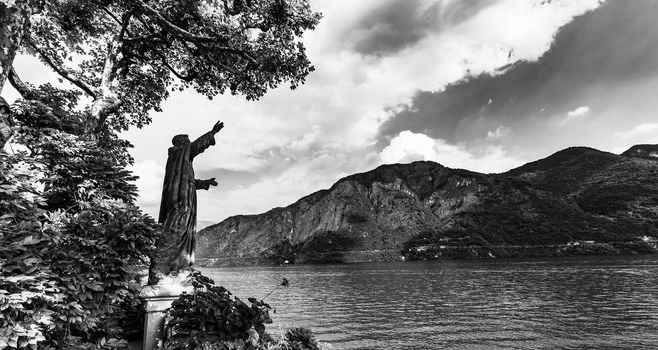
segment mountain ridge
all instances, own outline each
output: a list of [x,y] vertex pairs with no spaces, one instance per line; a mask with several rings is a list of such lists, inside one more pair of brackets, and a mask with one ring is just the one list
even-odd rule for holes
[[620,156],[586,147],[571,147],[503,173],[484,174],[462,169],[452,169],[430,161],[383,165],[369,171],[344,177],[329,188],[305,196],[289,206],[274,208],[262,214],[234,216],[198,232],[197,254],[202,265],[281,263],[285,261],[300,263],[369,261],[380,260],[508,256],[563,255],[582,253],[656,253],[655,241],[658,230],[658,161],[643,157],[654,145],[636,145]]

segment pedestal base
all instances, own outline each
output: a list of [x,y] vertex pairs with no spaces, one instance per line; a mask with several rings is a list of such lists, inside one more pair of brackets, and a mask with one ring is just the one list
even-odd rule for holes
[[194,290],[192,286],[177,284],[169,284],[165,285],[161,285],[145,286],[139,295],[145,299],[145,307],[146,311],[144,328],[143,345],[143,350],[157,350],[162,349],[163,345],[164,326],[165,316],[164,311],[171,306],[172,302],[177,299],[184,291],[188,294],[193,294]]

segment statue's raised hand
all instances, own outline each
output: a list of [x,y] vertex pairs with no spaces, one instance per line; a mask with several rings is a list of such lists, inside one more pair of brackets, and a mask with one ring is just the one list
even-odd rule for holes
[[218,121],[213,127],[212,131],[215,133],[219,132],[224,126],[224,123],[220,121]]
[[207,180],[209,185],[213,186],[217,186],[218,184],[215,179],[214,177],[212,178],[211,178]]

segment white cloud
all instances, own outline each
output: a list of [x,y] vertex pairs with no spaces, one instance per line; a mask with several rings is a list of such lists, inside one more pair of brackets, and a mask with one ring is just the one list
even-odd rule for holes
[[306,151],[317,141],[318,135],[320,131],[320,127],[317,125],[313,125],[310,131],[302,136],[302,137],[291,142],[287,147],[290,150],[297,153]]
[[500,48],[506,57],[511,54],[511,59],[516,60],[520,59],[535,60],[548,50],[558,28],[569,22],[574,16],[582,14],[599,6],[602,1],[594,0],[574,1],[570,0],[544,1],[528,1],[506,0],[483,10],[456,31],[462,31],[463,35],[472,41]]
[[498,126],[495,130],[487,132],[487,138],[490,139],[498,139],[503,138],[507,136],[511,133],[512,129],[501,125],[502,126]]
[[423,134],[418,133],[418,134],[407,130],[400,133],[398,136],[391,140],[390,144],[381,151],[380,156],[384,163],[394,163],[401,162],[404,158],[417,158],[412,160],[430,160],[434,159],[436,155],[435,146],[435,140]]
[[473,154],[461,146],[448,144],[444,140],[431,138],[421,133],[414,133],[408,130],[402,132],[391,140],[390,144],[381,151],[379,155],[383,163],[406,163],[418,160],[430,160],[451,168],[460,168],[487,173],[494,173],[503,172],[523,164],[523,160],[511,156],[502,146],[489,146],[480,154]]
[[[634,127],[633,129],[627,131],[621,132],[614,132],[614,136],[618,138],[628,139],[629,138],[635,138],[647,135],[648,134],[653,134],[658,133],[658,123],[644,123]],[[655,137],[651,140],[657,140],[658,137]],[[649,136],[655,136],[654,134]]]
[[577,119],[580,119],[586,116],[590,110],[591,109],[587,106],[580,106],[572,110],[567,112],[566,116],[561,119],[558,123],[559,126],[563,126]]
[[567,112],[567,115],[570,117],[575,117],[583,115],[590,111],[590,108],[587,106],[580,106],[573,110]]

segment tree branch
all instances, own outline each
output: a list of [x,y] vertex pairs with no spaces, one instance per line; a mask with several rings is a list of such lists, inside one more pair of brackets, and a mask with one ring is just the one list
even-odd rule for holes
[[29,100],[33,99],[33,94],[31,90],[20,78],[15,71],[14,67],[11,66],[8,77],[10,83],[19,93],[24,99]]
[[153,17],[162,25],[178,35],[178,36],[187,40],[193,41],[212,42],[218,43],[219,42],[226,42],[227,38],[219,36],[209,36],[197,35],[190,32],[176,25],[168,20],[163,16],[159,12],[148,5],[142,2],[138,2],[138,6],[147,14],[151,15]]
[[[168,70],[172,73],[178,78],[185,81],[192,81],[196,77],[196,73],[192,71],[192,74],[186,75],[179,72],[170,64],[166,58],[166,56],[162,53],[150,43],[151,39],[156,39],[159,37],[153,33],[151,35],[144,37],[135,37],[124,39],[124,42],[141,42],[147,47],[156,55],[157,55]],[[142,55],[137,57],[146,60],[146,56]],[[145,23],[138,17],[137,17],[140,22]],[[167,44],[163,42],[162,44]]]
[[101,7],[102,10],[109,16],[117,22],[117,24],[122,25],[121,19],[120,21],[118,17],[117,17],[110,11],[105,7]]
[[[147,36],[133,37],[127,28],[127,24],[130,18],[133,14],[132,11],[125,15],[123,23],[113,14],[108,9],[104,8],[102,9],[119,24],[121,24],[122,28],[119,36],[124,42],[131,43],[136,43],[141,42],[153,51],[157,55],[158,55],[162,62],[167,68],[171,72],[178,78],[185,81],[192,81],[196,74],[186,75],[180,73],[167,61],[166,57],[150,44],[149,41],[156,39],[160,37],[152,31],[154,30],[148,26],[139,16],[136,16],[139,22],[140,22],[152,33]],[[123,38],[124,30],[129,36],[129,38]],[[146,57],[142,55],[141,59],[146,59]]]
[[[8,78],[12,86],[18,91],[22,98],[38,105],[46,111],[46,116],[51,117],[55,117],[52,113],[52,108],[48,106],[38,99],[35,94],[32,90],[27,84],[23,82],[17,74],[13,66],[12,66],[9,72]],[[33,154],[35,152],[28,146],[28,147]]]
[[216,62],[213,64],[216,64],[228,71],[233,73],[237,75],[240,73],[236,70],[220,62]]
[[163,63],[169,70],[171,72],[178,78],[184,81],[190,82],[191,81],[196,77],[196,73],[194,72],[188,75],[183,75],[183,74],[176,71],[175,68],[170,65],[164,56],[160,56]]
[[105,7],[101,7],[102,11],[104,12],[118,24],[121,28],[118,36],[120,39],[124,39],[124,33],[127,33],[129,37],[133,36],[129,33],[128,27],[130,23],[130,20],[133,15],[133,11],[131,10],[127,12],[123,15],[121,20],[113,13]]
[[137,20],[153,35],[158,35],[152,25],[148,23],[137,13],[136,16]]
[[91,86],[81,80],[74,77],[66,70],[58,65],[42,50],[38,48],[35,44],[28,40],[28,45],[39,54],[39,57],[58,74],[62,77],[81,89],[89,95],[94,99],[96,99],[97,95]]
[[126,33],[130,36],[132,36],[128,30],[128,26],[130,25],[130,20],[133,14],[132,10],[124,14],[122,23],[121,24],[121,30],[119,36],[120,39],[123,39],[124,33]]
[[260,66],[260,63],[252,57],[252,56],[247,53],[243,51],[240,51],[240,55],[247,60],[252,63],[258,66]]
[[[246,52],[242,50],[220,45],[229,41],[228,38],[219,36],[207,36],[194,34],[180,27],[168,20],[159,12],[144,2],[138,1],[134,5],[140,9],[143,14],[149,17],[172,34],[181,39],[182,43],[187,47],[189,52],[196,56],[195,51],[186,44],[191,43],[207,47],[207,49],[220,51],[236,55],[253,64],[259,66],[259,62]],[[157,33],[155,29],[136,12],[136,19],[152,34],[145,37],[133,37],[127,30],[126,19],[133,15],[132,11],[124,16],[122,21],[110,11],[103,7],[102,9],[116,22],[122,26],[120,37],[125,30],[131,38],[119,39],[128,42],[141,42],[148,47],[160,58],[162,62],[169,71],[178,78],[184,81],[192,81],[197,75],[193,72],[187,75],[178,71],[167,61],[166,56],[148,42],[163,35],[163,32]],[[234,0],[233,12],[229,9],[227,0],[223,0],[225,8],[229,14],[234,15],[242,11],[245,2],[241,0]],[[229,71],[236,72],[227,66],[215,61],[214,63]],[[247,1],[247,7],[251,4]],[[166,36],[164,44],[166,45]]]
[[[189,42],[202,45],[206,44],[211,49],[225,52],[237,55],[250,62],[260,67],[260,63],[248,53],[242,50],[221,45],[228,42],[230,38],[218,36],[206,36],[194,34],[176,25],[169,21],[157,11],[145,3],[139,2],[138,6],[142,9],[144,13],[153,17],[163,26],[171,31],[185,43]],[[153,29],[149,28],[146,22],[138,15],[137,17],[139,21],[153,33]],[[228,6],[225,0],[224,1],[225,6]],[[238,2],[242,5],[242,0]]]

